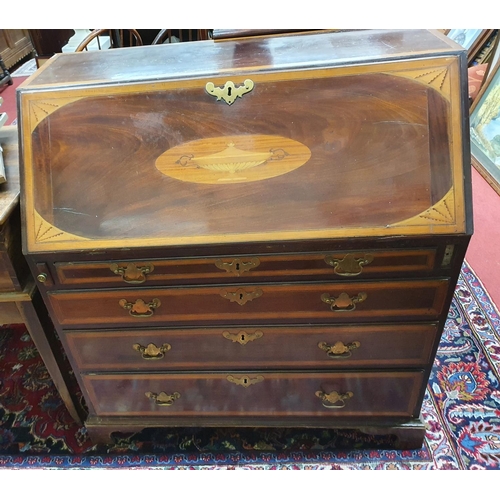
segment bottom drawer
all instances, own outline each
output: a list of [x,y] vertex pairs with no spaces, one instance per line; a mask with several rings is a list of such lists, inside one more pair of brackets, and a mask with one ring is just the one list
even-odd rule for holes
[[362,417],[406,417],[419,416],[418,402],[423,380],[423,371],[410,372],[318,373],[289,373],[249,372],[181,374],[132,374],[83,375],[83,382],[97,416],[218,416],[293,417],[324,416],[329,418]]

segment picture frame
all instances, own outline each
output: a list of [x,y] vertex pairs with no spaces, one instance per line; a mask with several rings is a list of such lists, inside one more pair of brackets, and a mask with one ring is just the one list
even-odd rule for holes
[[488,68],[485,77],[485,81],[487,80],[492,70],[499,64],[500,60],[500,34],[497,34],[495,41],[492,48],[491,54],[488,60]]
[[468,53],[468,60],[469,64],[473,61],[476,56],[483,46],[488,40],[495,30],[493,29],[450,29],[447,34],[448,37],[463,47],[467,49]]
[[470,134],[471,156],[472,164],[499,195],[500,193],[500,64],[498,64],[492,69],[488,78],[474,102],[470,112]]

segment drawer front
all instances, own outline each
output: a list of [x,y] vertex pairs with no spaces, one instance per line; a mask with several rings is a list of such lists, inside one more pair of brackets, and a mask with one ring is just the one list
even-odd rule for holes
[[83,382],[97,416],[192,416],[196,415],[211,416],[271,416],[275,417],[300,416],[323,416],[330,419],[350,417],[402,416],[406,417],[417,416],[417,402],[423,380],[423,372],[418,371],[406,372],[325,373],[298,373],[238,372],[218,374],[137,374],[83,375]]
[[64,334],[67,345],[80,371],[140,371],[250,369],[292,369],[298,366],[303,368],[334,369],[369,367],[410,367],[423,366],[429,363],[437,331],[437,324],[412,325],[388,325],[317,327],[206,328],[175,330],[104,331],[71,331]]
[[63,262],[55,264],[56,274],[59,283],[65,286],[78,286],[107,287],[149,285],[228,283],[266,281],[289,281],[319,279],[339,280],[357,277],[375,277],[397,275],[408,275],[412,273],[431,273],[434,267],[436,248],[427,249],[393,250],[365,250],[339,253],[276,255],[227,256],[212,258],[171,259],[167,260],[98,262],[74,263]]
[[436,320],[442,312],[448,287],[448,279],[373,283],[369,282],[330,284],[268,285],[233,287],[196,287],[109,291],[59,292],[47,293],[60,325],[67,326],[123,325],[160,324],[165,326],[183,323],[199,324],[209,322],[217,324],[313,323],[336,323],[357,321],[420,320]]

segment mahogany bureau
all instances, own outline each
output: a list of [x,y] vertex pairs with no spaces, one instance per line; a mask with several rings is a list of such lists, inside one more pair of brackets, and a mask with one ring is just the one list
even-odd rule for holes
[[193,426],[261,426],[357,428],[370,432],[395,434],[398,447],[421,447],[425,429],[418,419],[425,389],[472,228],[465,50],[437,32],[420,30],[364,31],[256,37],[57,55],[19,88],[21,122],[24,250],[89,407],[86,427],[95,442],[109,440],[113,431],[134,432],[146,427]]

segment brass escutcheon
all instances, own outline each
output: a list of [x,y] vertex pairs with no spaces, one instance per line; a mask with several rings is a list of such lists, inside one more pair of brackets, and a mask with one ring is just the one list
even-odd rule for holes
[[372,254],[346,254],[342,259],[331,256],[326,256],[324,260],[329,265],[333,266],[335,274],[342,276],[356,276],[362,273],[363,267],[372,262],[374,258]]
[[338,340],[333,346],[325,342],[318,343],[318,347],[327,353],[328,356],[332,358],[347,358],[352,355],[352,351],[360,347],[360,342],[356,341],[346,344]]
[[144,318],[153,316],[154,310],[160,306],[161,304],[160,300],[156,298],[149,302],[150,303],[145,303],[142,299],[138,299],[133,303],[129,302],[125,299],[121,299],[118,304],[126,310],[128,310],[130,315],[136,318]]
[[133,263],[129,263],[125,265],[119,265],[115,263],[110,265],[110,269],[114,274],[122,276],[123,281],[129,284],[143,284],[146,280],[146,275],[151,273],[154,269],[154,266],[151,264],[147,264],[140,266]]
[[361,292],[356,296],[350,297],[347,293],[343,292],[336,298],[332,297],[327,293],[321,294],[321,300],[326,303],[330,305],[333,312],[348,312],[356,310],[356,304],[362,302],[367,298],[367,294],[365,292]]
[[250,386],[264,381],[264,377],[259,375],[260,376],[253,377],[247,376],[235,377],[231,375],[230,375],[225,378],[230,382],[239,385],[246,388]]
[[168,394],[162,391],[159,394],[150,392],[146,392],[145,395],[148,398],[152,400],[159,406],[171,406],[176,400],[180,398],[180,393],[176,392],[172,393],[173,394]]
[[221,334],[227,339],[240,344],[240,345],[244,345],[250,342],[260,338],[264,335],[262,331],[257,330],[253,333],[248,333],[244,331],[240,331],[239,333],[232,333],[225,331]]
[[143,359],[148,360],[157,360],[163,358],[165,353],[171,349],[171,345],[165,342],[162,346],[158,347],[153,343],[150,343],[145,347],[137,343],[132,345],[133,349],[141,353]]
[[239,258],[234,258],[236,259],[228,260],[217,259],[215,262],[215,266],[219,269],[224,270],[227,272],[236,276],[239,276],[244,273],[250,271],[250,270],[259,266],[260,262],[258,258],[252,258],[248,260],[243,260]]
[[222,99],[229,105],[233,104],[238,97],[241,98],[245,94],[251,91],[254,87],[254,82],[249,79],[245,79],[244,83],[238,87],[231,81],[226,82],[223,87],[216,87],[212,82],[208,82],[205,87],[207,93],[217,98],[217,102]]
[[320,398],[324,407],[334,409],[339,408],[343,408],[345,405],[345,401],[353,397],[353,392],[339,393],[337,391],[333,391],[329,393],[326,393],[322,391],[318,391],[314,394],[319,398]]
[[454,250],[454,246],[453,244],[445,246],[445,249],[441,265],[441,267],[449,267],[453,256]]
[[220,293],[221,297],[228,299],[231,302],[236,302],[240,305],[243,305],[250,301],[263,295],[262,289],[256,289],[248,292],[243,289],[239,289],[233,292],[225,291]]

